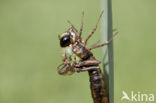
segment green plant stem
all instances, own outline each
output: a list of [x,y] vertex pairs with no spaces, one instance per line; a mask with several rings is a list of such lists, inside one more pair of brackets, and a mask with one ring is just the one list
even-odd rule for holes
[[[102,51],[103,61],[104,79],[105,77],[106,84],[109,91],[109,103],[114,103],[114,73],[113,58],[113,42],[112,42],[107,46],[103,47]],[[101,21],[101,26],[102,38],[102,42],[104,42],[108,40],[112,37],[112,15],[111,0],[101,0],[101,10],[104,10],[104,14]]]

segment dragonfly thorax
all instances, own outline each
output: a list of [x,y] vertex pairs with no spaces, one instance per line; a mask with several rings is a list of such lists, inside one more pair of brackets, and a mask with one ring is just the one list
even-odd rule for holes
[[65,58],[70,61],[72,62],[70,63],[79,62],[81,60],[74,52],[73,54],[72,47],[70,44],[69,46],[68,46],[64,48],[63,49],[63,57],[62,55],[63,59]]

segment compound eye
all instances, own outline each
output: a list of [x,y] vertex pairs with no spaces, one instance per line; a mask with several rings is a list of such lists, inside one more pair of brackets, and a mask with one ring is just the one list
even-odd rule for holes
[[65,36],[60,39],[60,45],[61,47],[65,47],[70,45],[70,36],[68,35]]

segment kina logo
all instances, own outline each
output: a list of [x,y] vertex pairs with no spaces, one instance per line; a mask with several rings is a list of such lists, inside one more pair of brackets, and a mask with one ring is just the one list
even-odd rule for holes
[[127,92],[123,91],[122,90],[122,94],[121,101],[127,100],[128,101],[133,101],[137,102],[135,101],[142,102],[154,102],[154,94],[151,93],[151,94],[144,93],[131,91],[129,94]]

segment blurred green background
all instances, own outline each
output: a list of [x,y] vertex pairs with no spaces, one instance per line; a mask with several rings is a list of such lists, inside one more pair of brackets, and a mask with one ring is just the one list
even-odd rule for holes
[[[100,13],[100,1],[92,0],[21,0],[0,0],[0,103],[92,103],[92,99],[90,93],[88,74],[87,72],[83,73],[76,73],[71,76],[61,76],[57,74],[57,67],[61,62],[61,49],[59,45],[58,34],[59,34],[65,31],[70,27],[66,21],[71,20],[76,27],[79,28],[81,16],[81,12],[85,10],[85,22],[83,35],[84,39],[90,31],[95,25],[97,18]],[[156,6],[156,0],[112,0],[113,18],[113,28],[119,30],[119,35],[114,39],[115,77],[115,103],[120,103],[123,89],[128,92],[132,91],[144,93],[152,93],[156,95],[156,48],[155,46],[156,42],[156,29],[155,31],[156,23]],[[92,39],[90,40],[89,45],[94,43],[101,37],[99,27]],[[101,60],[101,48],[93,51],[97,59]]]

